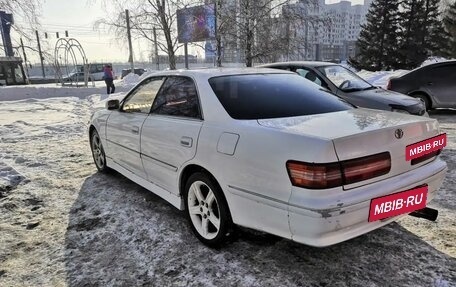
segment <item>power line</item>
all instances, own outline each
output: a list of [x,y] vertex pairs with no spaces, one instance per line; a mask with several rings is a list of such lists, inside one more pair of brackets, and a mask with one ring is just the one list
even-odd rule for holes
[[[96,28],[93,26],[85,26],[63,25],[57,25],[43,24],[45,25],[40,25],[41,30],[46,30],[46,32],[55,32],[65,30],[70,30],[74,32],[84,32],[91,33],[99,31],[100,32],[106,32],[107,30],[106,28],[101,26]],[[33,32],[35,29],[31,28],[23,27],[25,28],[21,28],[21,30],[24,30]],[[18,22],[19,24],[22,22]]]
[[[78,29],[62,27],[63,28],[47,27],[41,27],[43,28],[39,30],[41,30],[49,32],[60,31],[66,30],[70,31],[86,33],[101,32],[107,32],[106,30],[102,29]],[[28,28],[23,28],[21,30],[29,31],[33,31],[36,29]]]
[[60,24],[54,24],[48,23],[44,23],[41,25],[48,26],[64,27],[81,28],[90,28],[94,25],[89,24],[91,25],[76,25]]
[[93,42],[81,41],[82,44],[98,45],[107,45],[107,43],[97,42]]
[[[52,23],[41,23],[41,26],[50,26],[63,27],[80,28],[92,28],[93,26],[94,25],[90,23],[85,25],[70,25],[66,23],[60,23],[56,24]],[[29,23],[21,21],[16,21],[17,23],[26,25],[29,24]]]
[[59,26],[57,27],[44,25],[43,28],[54,29],[68,29],[80,31],[93,31],[100,30],[104,30],[106,29],[101,27],[93,28],[95,27],[87,28],[80,28],[69,26]]

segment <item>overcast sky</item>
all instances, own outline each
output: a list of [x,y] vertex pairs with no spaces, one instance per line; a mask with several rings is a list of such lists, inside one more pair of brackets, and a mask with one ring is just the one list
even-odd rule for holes
[[[59,32],[61,38],[68,29],[69,36],[77,39],[83,47],[89,62],[127,62],[128,58],[128,51],[126,43],[120,43],[111,35],[106,31],[94,31],[93,26],[96,20],[104,17],[109,11],[105,10],[100,1],[72,0],[45,0],[41,10],[41,21],[43,29],[39,36],[44,38],[44,32],[48,32],[48,48],[52,54],[56,40],[55,32]],[[149,60],[149,55],[152,50],[151,44],[147,42],[137,41],[133,41],[133,48],[135,55],[135,60]],[[39,59],[35,52],[27,52],[29,60],[34,63]],[[353,0],[352,4],[362,4],[364,0]],[[326,3],[334,3],[339,2],[339,0],[327,0]],[[197,49],[190,49],[188,53],[197,53]],[[22,19],[14,19],[18,22]]]

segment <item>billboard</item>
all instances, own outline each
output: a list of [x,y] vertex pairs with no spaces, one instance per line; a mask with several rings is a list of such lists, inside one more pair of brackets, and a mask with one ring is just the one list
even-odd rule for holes
[[181,9],[177,10],[178,42],[181,43],[197,42],[215,39],[216,27],[215,4],[208,4],[204,5]]
[[212,58],[216,56],[216,47],[215,42],[211,41],[206,41],[205,46],[205,58],[207,59]]

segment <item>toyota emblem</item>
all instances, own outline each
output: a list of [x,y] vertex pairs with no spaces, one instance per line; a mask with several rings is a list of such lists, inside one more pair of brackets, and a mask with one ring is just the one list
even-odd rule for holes
[[403,137],[404,133],[402,129],[397,129],[395,132],[395,136],[397,139],[401,139]]

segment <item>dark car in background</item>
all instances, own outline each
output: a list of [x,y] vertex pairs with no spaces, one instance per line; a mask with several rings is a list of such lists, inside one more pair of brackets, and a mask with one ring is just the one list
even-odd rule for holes
[[411,114],[416,115],[427,115],[423,101],[409,96],[375,87],[348,69],[340,65],[332,63],[324,62],[298,61],[300,62],[285,62],[262,65],[258,67],[266,67],[292,71],[297,73],[318,85],[329,90],[340,97],[357,106],[367,108],[384,110]]
[[434,108],[456,108],[456,60],[451,60],[432,64],[417,68],[397,78],[391,78],[387,86],[387,89],[409,95],[423,100],[427,110]]
[[[140,76],[146,72],[147,72],[147,70],[142,68],[134,68],[134,74],[138,75]],[[131,73],[131,69],[123,69],[121,73],[121,79],[122,79],[126,76]]]

